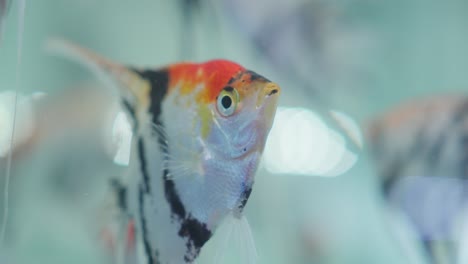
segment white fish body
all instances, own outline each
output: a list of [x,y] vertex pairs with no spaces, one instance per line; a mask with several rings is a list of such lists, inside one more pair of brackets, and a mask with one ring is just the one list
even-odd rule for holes
[[[55,40],[50,47],[89,66],[116,86],[123,106],[131,118],[134,132],[129,175],[116,184],[120,208],[133,231],[126,235],[124,261],[150,264],[163,263],[193,263],[204,244],[209,240],[223,219],[230,215],[241,220],[243,209],[251,192],[255,174],[276,109],[279,87],[265,78],[234,63],[222,60],[215,60],[200,64],[188,63],[175,64],[158,70],[136,70],[113,63],[72,44]],[[136,250],[142,254],[133,254]],[[137,244],[132,244],[133,238]]]

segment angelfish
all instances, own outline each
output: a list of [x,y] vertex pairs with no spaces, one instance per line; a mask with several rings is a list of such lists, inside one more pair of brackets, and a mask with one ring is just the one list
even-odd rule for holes
[[224,60],[214,60],[203,63],[179,63],[156,69],[138,69],[120,65],[78,46],[62,40],[56,40],[49,43],[49,48],[86,65],[117,89],[121,105],[130,117],[133,129],[132,152],[129,173],[118,187],[119,206],[126,217],[129,230],[126,240],[134,241],[137,254],[137,263],[191,263],[196,259],[205,243],[211,238],[217,228],[226,217],[243,218],[242,212],[252,190],[255,175],[276,110],[280,90],[279,86],[258,74],[230,61]]
[[[467,196],[466,180],[468,176],[467,164],[468,160],[468,97],[461,93],[448,93],[435,96],[422,97],[405,102],[378,116],[371,122],[367,129],[369,149],[379,176],[380,185],[386,203],[392,210],[397,212],[406,218],[412,229],[412,234],[421,244],[427,257],[427,263],[439,264],[446,263],[467,263],[460,260],[463,255],[464,236],[460,234],[465,227],[459,224],[466,220]],[[399,229],[402,222],[393,221]],[[407,248],[403,248],[408,255],[413,254]]]

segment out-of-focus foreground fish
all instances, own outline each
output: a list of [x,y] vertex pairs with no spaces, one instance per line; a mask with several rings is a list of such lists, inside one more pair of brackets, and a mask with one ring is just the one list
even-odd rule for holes
[[52,50],[77,60],[91,68],[117,88],[122,105],[131,118],[134,133],[129,174],[115,183],[117,188],[118,204],[125,218],[125,225],[128,230],[120,233],[126,235],[124,246],[133,251],[124,255],[127,260],[136,252],[144,252],[136,255],[137,263],[193,263],[204,244],[210,239],[222,220],[229,216],[239,219],[245,219],[241,213],[251,192],[255,173],[275,114],[280,88],[265,78],[232,62],[221,60],[215,60],[200,64],[182,63],[155,70],[129,68],[110,61],[68,42],[56,40],[49,43]]
[[426,251],[432,263],[456,263],[460,239],[457,235],[464,212],[468,204],[466,188],[468,152],[468,96],[449,95],[411,101],[394,109],[374,120],[368,131],[368,137],[372,153],[386,200],[392,208],[396,208],[404,214],[408,219]]

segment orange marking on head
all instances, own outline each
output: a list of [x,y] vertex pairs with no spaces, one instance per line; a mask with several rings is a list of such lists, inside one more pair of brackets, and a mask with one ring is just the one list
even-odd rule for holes
[[214,60],[199,64],[193,63],[185,63],[175,64],[169,67],[170,78],[169,89],[172,89],[178,85],[181,85],[181,94],[187,94],[191,92],[200,84],[204,84],[205,87],[197,98],[202,102],[206,103],[215,101],[216,97],[227,84],[231,78],[235,77],[241,71],[245,70],[245,68],[233,62],[225,60]]

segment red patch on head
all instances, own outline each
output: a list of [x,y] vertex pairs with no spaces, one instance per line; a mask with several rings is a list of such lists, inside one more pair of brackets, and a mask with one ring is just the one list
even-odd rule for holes
[[176,64],[169,67],[170,79],[169,89],[174,88],[177,84],[181,85],[181,93],[183,94],[190,93],[199,84],[204,84],[205,86],[200,98],[205,102],[212,102],[224,87],[228,84],[229,80],[245,69],[245,68],[233,62],[226,60],[212,60],[207,62],[198,64],[192,63],[186,63]]

